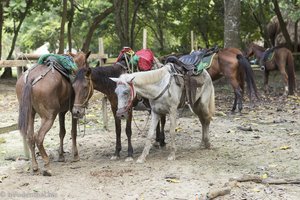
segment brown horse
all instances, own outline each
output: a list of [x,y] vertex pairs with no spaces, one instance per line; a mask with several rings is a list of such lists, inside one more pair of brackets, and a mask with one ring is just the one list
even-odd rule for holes
[[[63,140],[66,132],[65,127],[65,113],[72,108],[74,99],[74,93],[69,79],[62,75],[66,73],[61,69],[61,65],[54,61],[46,63],[38,64],[30,69],[19,78],[16,84],[16,91],[19,103],[19,119],[18,123],[19,129],[24,138],[26,138],[31,153],[32,163],[32,168],[33,172],[38,172],[38,165],[35,152],[35,146],[37,146],[44,162],[44,166],[43,175],[48,176],[52,175],[49,164],[49,158],[44,148],[43,143],[46,134],[52,126],[57,114],[59,114],[59,121],[60,129],[59,134],[60,138],[59,161],[64,161]],[[69,59],[74,64],[75,62],[78,69],[88,67],[87,59],[90,53],[86,54],[81,52],[77,54],[71,54],[65,57]],[[72,118],[72,128],[71,132],[72,138],[72,147],[74,160],[79,160],[78,151],[76,141],[77,131],[76,127],[78,119]],[[41,124],[37,133],[34,133],[34,121],[36,113],[41,117]]]
[[[75,93],[74,107],[72,111],[74,116],[81,118],[85,113],[85,109],[90,98],[91,98],[94,89],[106,95],[110,103],[114,118],[115,122],[116,142],[115,152],[111,159],[117,159],[120,157],[121,145],[121,120],[119,114],[117,111],[118,101],[117,96],[114,91],[116,87],[116,83],[108,77],[118,77],[128,71],[128,66],[124,59],[120,61],[111,66],[88,68],[81,69],[77,72],[75,80],[73,86]],[[128,114],[126,121],[126,132],[128,144],[128,155],[125,161],[129,161],[133,160],[133,149],[131,141],[132,129],[131,130],[132,116],[132,106],[135,106],[137,103],[137,98],[133,104],[126,107]],[[156,130],[156,141],[159,142],[160,146],[164,146],[165,144],[164,130],[165,120],[165,116],[161,118],[161,129],[159,125]]]
[[253,71],[250,64],[246,58],[245,58],[240,50],[236,48],[225,48],[217,51],[216,54],[213,58],[210,66],[207,70],[211,77],[213,81],[218,79],[224,76],[228,79],[234,91],[235,97],[232,109],[232,111],[235,111],[238,104],[239,111],[241,111],[243,107],[242,100],[243,99],[244,87],[245,77],[246,79],[250,101],[252,102],[252,96],[254,95],[258,98],[256,85],[254,79]]
[[[246,57],[248,58],[252,56],[255,56],[257,60],[258,60],[262,70],[264,71],[264,88],[265,92],[269,92],[268,82],[269,72],[275,70],[279,70],[281,74],[284,85],[284,95],[293,95],[296,88],[294,60],[292,53],[290,50],[284,47],[276,47],[266,50],[266,48],[260,46],[252,42],[248,47],[246,51]],[[286,64],[287,66],[287,73],[286,70]]]

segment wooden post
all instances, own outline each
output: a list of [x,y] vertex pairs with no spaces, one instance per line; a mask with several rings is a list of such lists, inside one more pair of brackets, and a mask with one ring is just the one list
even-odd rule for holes
[[194,49],[194,35],[192,30],[191,33],[191,53]]
[[[108,125],[107,108],[107,98],[105,95],[102,99],[102,114],[103,122],[103,126],[105,130],[108,130]],[[100,66],[103,66],[104,64],[104,59],[103,61],[104,55],[104,51],[103,38],[99,38],[99,54]]]
[[107,109],[107,96],[104,96],[102,99],[102,112],[103,122],[103,126],[105,130],[108,130],[108,124]]
[[143,49],[146,49],[147,47],[147,29],[143,29]]
[[104,51],[103,38],[99,38],[99,54],[100,66],[103,66],[104,64],[103,58],[104,56]]

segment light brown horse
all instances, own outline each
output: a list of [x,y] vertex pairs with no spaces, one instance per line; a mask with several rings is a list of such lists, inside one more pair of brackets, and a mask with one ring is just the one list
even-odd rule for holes
[[[49,164],[49,158],[44,148],[43,143],[46,133],[50,130],[58,113],[59,116],[59,123],[60,127],[59,134],[60,138],[59,161],[64,161],[63,140],[66,132],[65,127],[65,115],[68,110],[72,109],[74,98],[74,94],[70,80],[63,76],[61,71],[58,72],[56,64],[40,64],[30,69],[19,78],[16,84],[16,91],[19,103],[19,119],[18,124],[20,132],[27,141],[27,143],[31,152],[32,164],[33,173],[38,171],[38,165],[35,152],[35,146],[37,146],[44,162],[44,166],[43,175],[48,176],[52,175]],[[81,52],[77,54],[70,54],[69,59],[73,59],[78,69],[88,67],[87,59],[90,53],[86,54]],[[72,147],[74,158],[74,160],[79,160],[78,151],[76,141],[77,131],[76,127],[77,123],[76,119],[72,117],[72,128],[71,132],[72,138]],[[36,113],[41,117],[41,124],[39,130],[34,134],[34,121]]]
[[[248,58],[252,56],[255,56],[258,61],[259,59],[259,64],[261,68],[264,72],[264,89],[267,94],[269,91],[268,82],[269,72],[275,70],[279,70],[281,74],[283,82],[284,82],[284,95],[288,95],[286,94],[293,95],[294,93],[296,88],[294,60],[292,53],[290,50],[284,47],[275,47],[271,49],[267,49],[254,43],[251,43],[247,48],[246,53],[246,57]],[[267,57],[271,54],[270,58]],[[272,52],[274,52],[273,56]],[[286,68],[287,65],[287,70]]]
[[210,66],[207,70],[211,77],[213,81],[218,79],[224,76],[228,79],[234,91],[235,97],[232,109],[232,111],[235,111],[237,106],[239,111],[241,111],[243,107],[242,100],[243,102],[244,84],[246,78],[250,102],[252,102],[252,96],[254,95],[258,98],[256,85],[254,79],[253,71],[250,64],[246,58],[245,58],[240,50],[236,48],[225,48],[217,51],[216,55],[214,56]]

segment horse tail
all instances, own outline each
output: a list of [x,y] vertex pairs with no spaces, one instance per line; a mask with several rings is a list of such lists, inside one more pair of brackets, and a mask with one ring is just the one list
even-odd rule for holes
[[240,54],[238,54],[237,57],[238,63],[239,61],[239,66],[242,66],[245,73],[246,78],[247,86],[249,93],[249,97],[251,101],[252,97],[253,92],[258,100],[259,99],[257,91],[257,88],[254,79],[254,75],[253,71],[249,62],[246,58],[246,57]]
[[287,60],[288,70],[287,68],[288,76],[288,85],[289,95],[293,95],[296,87],[295,73],[294,60],[292,53],[290,52],[288,55]]
[[23,89],[19,106],[19,113],[18,124],[18,128],[23,136],[27,135],[27,133],[29,118],[31,117],[32,113],[32,97],[31,99],[32,93],[32,83],[28,81],[25,85]]

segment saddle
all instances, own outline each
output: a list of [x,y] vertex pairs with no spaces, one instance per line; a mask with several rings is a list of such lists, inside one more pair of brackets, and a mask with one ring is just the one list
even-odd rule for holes
[[[199,75],[202,71],[201,72],[197,72],[197,66],[201,61],[204,57],[209,56],[214,53],[218,51],[218,47],[214,46],[213,48],[196,51],[192,52],[191,54],[182,56],[183,57],[178,58],[174,56],[170,56],[166,59],[166,63],[173,63],[176,71],[177,72],[183,75],[184,81],[184,87],[187,99],[189,104],[191,105],[195,103],[196,92],[197,90],[196,81],[194,76],[195,76]],[[178,77],[174,79],[178,85],[180,84],[178,78]]]

